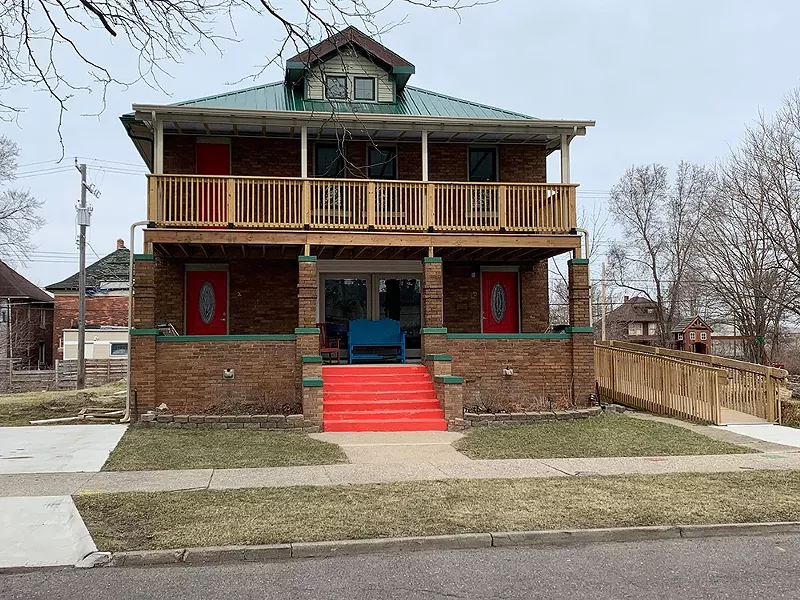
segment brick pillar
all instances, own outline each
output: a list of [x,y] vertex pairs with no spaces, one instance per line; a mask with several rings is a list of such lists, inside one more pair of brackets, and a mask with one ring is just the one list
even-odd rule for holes
[[317,326],[317,305],[318,299],[317,262],[316,256],[298,256],[299,275],[298,282],[298,320],[297,327],[302,328],[312,328]]
[[156,408],[156,355],[155,288],[154,284],[156,264],[153,255],[142,255],[134,261],[134,280],[132,300],[133,304],[133,329],[131,335],[131,346],[129,350],[129,358],[131,365],[131,420],[135,423],[140,413]]
[[541,333],[546,331],[549,325],[549,281],[548,264],[545,259],[522,267],[520,273],[521,297],[521,333]]
[[456,421],[463,420],[463,378],[449,375],[441,375],[434,378],[434,386],[447,422],[449,427],[457,426]]
[[423,262],[423,270],[421,283],[422,293],[422,353],[423,357],[429,354],[441,354],[446,352],[446,332],[443,321],[443,290],[442,259],[438,257],[424,257]]
[[322,382],[322,357],[318,355],[305,355],[301,358],[302,364],[302,398],[303,414],[307,422],[314,426],[322,426],[323,393]]
[[588,259],[573,259],[568,261],[569,287],[570,306],[569,304],[570,326],[569,330],[572,338],[572,381],[573,399],[576,405],[583,406],[589,405],[595,392],[594,349],[594,334],[593,329],[590,325],[590,290],[589,263]]

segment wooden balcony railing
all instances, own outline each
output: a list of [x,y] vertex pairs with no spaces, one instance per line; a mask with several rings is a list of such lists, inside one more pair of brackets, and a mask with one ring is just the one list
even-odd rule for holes
[[566,234],[576,227],[576,184],[457,183],[346,179],[319,179],[174,175],[149,175],[148,219],[160,227],[233,227],[237,228],[363,230],[500,232],[505,231],[547,234]]

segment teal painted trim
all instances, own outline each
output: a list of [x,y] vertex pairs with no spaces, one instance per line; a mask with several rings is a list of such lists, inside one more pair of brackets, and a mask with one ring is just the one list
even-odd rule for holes
[[395,66],[391,68],[393,74],[408,74],[410,75],[415,73],[415,66]]
[[577,265],[588,265],[590,261],[588,260],[590,259],[580,258],[575,258],[577,259],[572,259],[568,260],[568,264]]
[[571,334],[578,333],[594,333],[595,331],[594,327],[586,326],[578,326],[574,327],[570,326],[565,329],[566,332]]
[[317,257],[315,256],[311,256],[299,255],[298,258],[298,262],[317,262]]
[[322,363],[323,359],[321,355],[305,355],[303,356],[302,357],[302,362],[305,363]]
[[160,332],[159,329],[151,328],[147,328],[143,329],[130,329],[130,336],[149,336],[147,335],[159,336]]
[[423,259],[423,263],[442,263],[442,257],[424,257]]
[[312,327],[310,328],[295,328],[294,333],[296,335],[302,335],[311,334],[320,335],[320,329],[316,327]]
[[421,329],[421,334],[447,334],[447,328],[443,327],[441,328],[425,327]]
[[452,361],[452,356],[447,354],[429,354],[425,356],[425,361],[443,362]]
[[488,334],[484,333],[455,333],[451,334],[447,334],[447,339],[498,339],[502,340],[529,339],[555,340],[570,339],[572,334],[566,333],[526,333],[512,334],[492,333]]
[[135,254],[133,255],[134,261],[154,261],[155,259],[155,255],[151,253],[148,253],[144,254]]
[[319,387],[319,388],[323,387],[323,378],[310,377],[308,378],[303,378],[303,387]]
[[165,343],[176,342],[180,343],[191,342],[225,342],[248,341],[294,341],[296,337],[292,334],[255,334],[251,335],[190,335],[168,336],[159,336],[156,341]]
[[450,384],[463,384],[464,380],[462,377],[449,375],[440,375],[434,377],[435,382],[439,383]]

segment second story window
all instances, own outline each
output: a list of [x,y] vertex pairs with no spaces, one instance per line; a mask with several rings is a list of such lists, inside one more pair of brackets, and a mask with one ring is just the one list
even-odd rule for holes
[[314,169],[315,177],[326,178],[333,178],[342,177],[345,171],[344,158],[338,146],[334,144],[317,144],[315,147],[315,152]]
[[360,101],[376,101],[375,78],[369,77],[354,77],[354,99]]
[[701,341],[706,341],[707,339],[707,334],[706,332],[702,332],[701,331],[700,336]]
[[639,322],[632,322],[628,324],[628,336],[643,336],[643,323]]
[[347,91],[347,84],[348,78],[345,76],[329,76],[326,77],[326,84],[325,86],[327,99],[332,100],[346,100],[348,96]]
[[397,151],[395,147],[380,147],[370,146],[368,152],[368,177],[371,179],[397,179]]
[[690,332],[689,337],[689,338],[691,341],[695,341],[696,337],[696,333],[694,332]]
[[478,182],[497,182],[497,156],[495,148],[469,148],[469,181]]

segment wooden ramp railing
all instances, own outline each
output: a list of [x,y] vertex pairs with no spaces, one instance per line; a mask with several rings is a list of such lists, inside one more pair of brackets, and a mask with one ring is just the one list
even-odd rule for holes
[[600,395],[614,402],[655,413],[679,417],[701,422],[721,424],[721,412],[720,393],[724,371],[715,368],[657,355],[600,344],[595,345],[595,368]]
[[[719,375],[717,393],[720,409],[728,409],[763,419],[769,422],[780,422],[780,390],[787,380],[788,374],[785,370],[721,357],[647,346],[632,343],[614,341],[596,343],[597,377],[599,383],[602,376],[607,379],[612,372],[605,370],[615,366],[608,363],[610,355],[619,356],[617,362],[625,362],[624,353],[647,356],[650,360],[664,360],[677,361],[688,367],[700,367],[716,371]],[[601,355],[606,362],[601,369],[599,360]],[[650,364],[644,359],[639,359],[639,364]],[[720,420],[711,422],[722,423],[722,412],[720,412]]]

